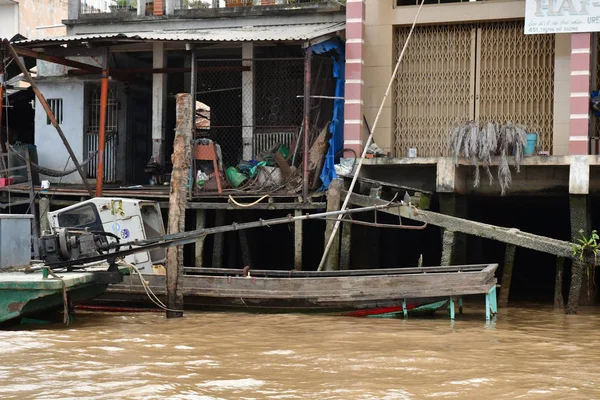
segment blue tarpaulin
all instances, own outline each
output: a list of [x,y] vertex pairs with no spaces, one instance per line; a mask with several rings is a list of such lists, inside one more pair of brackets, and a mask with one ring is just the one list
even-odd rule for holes
[[321,190],[326,190],[332,180],[337,177],[334,167],[336,160],[335,155],[339,153],[343,147],[344,137],[343,139],[344,105],[345,63],[345,44],[341,39],[336,38],[312,46],[312,52],[318,54],[330,54],[333,61],[333,77],[336,79],[335,96],[332,119],[329,128],[331,135],[329,142],[330,145],[328,150],[320,177],[322,182]]

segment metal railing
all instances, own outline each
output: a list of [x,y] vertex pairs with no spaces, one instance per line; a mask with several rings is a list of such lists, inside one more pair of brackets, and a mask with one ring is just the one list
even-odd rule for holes
[[[136,15],[139,16],[156,16],[168,14],[167,0],[158,1],[140,0],[80,0],[79,15],[100,14],[113,14],[117,17]],[[296,7],[309,6],[312,4],[328,3],[332,0],[175,0],[173,10],[181,12],[187,10],[229,9],[238,8],[269,6],[281,6],[292,5]],[[344,2],[334,1],[340,5]],[[142,11],[139,7],[143,7]]]

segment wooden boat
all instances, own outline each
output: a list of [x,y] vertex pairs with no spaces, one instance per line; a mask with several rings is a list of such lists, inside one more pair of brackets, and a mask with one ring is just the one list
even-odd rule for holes
[[[240,310],[254,312],[313,312],[352,316],[381,317],[394,317],[426,313],[430,314],[446,306],[452,296],[458,297],[463,295],[489,293],[497,282],[495,275],[497,264],[458,266],[311,272],[307,271],[258,270],[245,271],[237,269],[207,268],[186,268],[182,284],[186,307],[216,310]],[[123,305],[140,304],[148,301],[139,276],[125,276],[123,283],[109,286],[105,295],[98,298],[98,302]],[[165,295],[165,275],[143,275],[152,291],[161,296]]]

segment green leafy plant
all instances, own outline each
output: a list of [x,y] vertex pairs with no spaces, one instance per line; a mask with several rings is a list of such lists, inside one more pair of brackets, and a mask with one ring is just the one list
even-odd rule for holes
[[573,248],[573,255],[577,257],[581,261],[583,261],[585,256],[593,254],[594,258],[594,264],[596,264],[598,252],[600,251],[600,243],[599,245],[600,237],[595,229],[593,230],[589,238],[584,235],[584,230],[580,230],[579,233],[581,237],[576,239]]

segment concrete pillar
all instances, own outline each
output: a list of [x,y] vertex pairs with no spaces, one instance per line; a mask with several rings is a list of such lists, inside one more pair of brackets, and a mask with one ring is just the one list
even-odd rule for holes
[[344,118],[344,148],[353,149],[357,154],[361,154],[363,147],[363,124],[364,102],[364,75],[363,77],[364,63],[365,11],[365,4],[364,0],[348,0],[346,4],[346,34],[345,95]]
[[[152,85],[152,155],[155,161],[164,166],[165,157],[164,153],[165,129],[166,111],[167,89],[167,74],[153,74]],[[153,42],[153,68],[166,68],[166,52],[164,48],[164,42]]]
[[455,246],[456,240],[456,233],[450,230],[444,229],[442,236],[442,252],[440,264],[442,266],[448,266],[453,265],[454,253]]
[[251,71],[242,71],[242,130],[243,160],[251,160],[253,156],[253,148],[252,141],[254,129],[254,71],[255,67],[252,61],[254,57],[254,47],[252,42],[246,42],[242,44],[242,60],[243,66],[249,66]]
[[[567,308],[567,313],[576,313],[578,305],[593,305],[596,293],[596,289],[594,283],[594,272],[586,273],[587,264],[574,260],[572,264],[572,276]],[[570,207],[571,233],[573,240],[581,237],[579,231],[583,229],[583,235],[589,239],[592,230],[591,209],[589,195],[570,194]]]
[[[302,250],[303,244],[303,221],[294,221],[294,247],[295,251],[294,254],[294,258],[295,270],[300,271],[303,269],[303,254]],[[295,210],[295,216],[298,217],[302,214],[301,210]]]
[[144,17],[146,13],[146,0],[137,0],[137,16],[140,17]]
[[[45,232],[50,232],[50,224],[48,219],[48,215],[50,204],[50,200],[47,196],[42,196],[39,200],[39,234],[41,235]],[[38,234],[35,231],[34,234]]]
[[69,20],[75,20],[79,19],[80,12],[81,8],[81,0],[68,0],[68,12],[67,16]]
[[574,155],[585,155],[589,154],[590,112],[589,98],[590,86],[590,70],[591,52],[592,48],[591,33],[571,33],[571,59],[570,104],[569,154]]
[[181,0],[166,0],[165,9],[165,14],[168,15],[174,15],[176,10],[181,8]]
[[[454,193],[439,193],[440,212],[443,214],[449,215],[461,218],[467,218],[467,203],[466,196]],[[456,265],[462,265],[466,264],[466,244],[467,238],[465,234],[456,232],[454,235],[454,248],[452,262]]]

